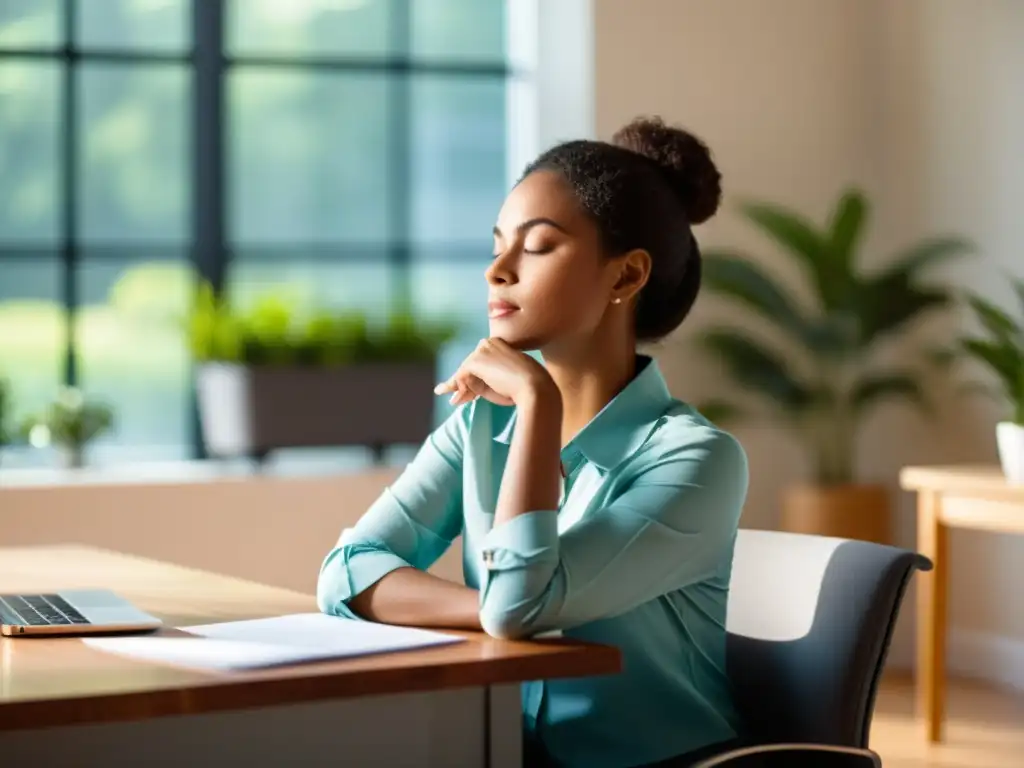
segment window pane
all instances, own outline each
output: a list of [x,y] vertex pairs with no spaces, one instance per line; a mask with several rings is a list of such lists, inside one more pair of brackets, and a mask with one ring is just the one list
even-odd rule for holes
[[299,308],[306,310],[317,308],[365,312],[372,321],[384,317],[391,304],[392,284],[390,270],[385,261],[385,253],[367,254],[367,263],[338,263],[304,260],[301,251],[288,251],[275,260],[262,256],[257,260],[247,258],[244,253],[232,260],[228,281],[228,292],[234,306],[250,308],[256,299],[269,295],[279,296],[296,301]]
[[449,60],[470,60],[494,62],[503,62],[505,57],[505,2],[501,0],[413,0],[412,5],[413,55],[420,58],[437,58]]
[[84,48],[177,51],[185,49],[189,34],[190,15],[189,10],[190,0],[78,0],[76,4],[76,29],[77,43]]
[[62,40],[61,28],[62,24],[61,0],[1,0],[0,5],[0,48],[53,48],[59,46]]
[[[414,253],[410,271],[413,310],[417,315],[432,320],[454,321],[457,325],[457,334],[441,351],[438,361],[438,380],[451,375],[489,332],[486,307],[487,297],[487,286],[484,276],[489,261],[474,251],[468,252],[462,249],[438,246],[431,248],[420,248]],[[438,398],[435,417],[440,424],[453,410],[446,398]]]
[[452,318],[478,339],[486,334],[488,327],[486,303],[488,289],[484,274],[490,262],[486,252],[477,253],[475,249],[454,248],[441,245],[416,248],[410,268],[410,280],[413,308],[415,312],[431,319]]
[[0,258],[0,375],[12,384],[14,414],[18,421],[42,408],[56,392],[62,377],[66,345],[65,314],[58,301],[61,271],[57,257]]
[[231,77],[229,158],[232,238],[243,243],[353,241],[381,242],[389,233],[388,200],[388,82],[383,75],[242,71]]
[[255,0],[232,0],[227,4],[227,46],[230,53],[236,55],[318,55],[341,56],[356,54],[380,54],[388,52],[390,41],[388,11],[393,0]]
[[57,65],[49,62],[20,62],[8,61],[0,63],[0,189],[0,243],[22,242],[53,243],[58,239],[58,214],[60,203],[58,191],[59,145],[58,133],[60,72]]
[[187,81],[185,68],[172,65],[135,65],[81,64],[78,74],[81,89],[80,166],[78,204],[83,240],[146,242],[160,241],[183,242],[187,236],[187,180],[189,175]]
[[481,242],[481,257],[488,255],[491,244],[491,232],[506,191],[505,136],[505,84],[502,78],[469,78],[446,75],[418,75],[413,78],[412,185],[413,236],[415,240],[468,240]]
[[[115,409],[115,427],[112,433],[96,442],[102,453],[123,458],[181,458],[189,453],[190,362],[186,340],[179,324],[190,303],[191,273],[183,260],[129,264],[91,260],[87,253],[79,274],[82,305],[74,319],[80,366],[80,384],[88,396],[103,400]],[[118,451],[115,447],[131,448]]]

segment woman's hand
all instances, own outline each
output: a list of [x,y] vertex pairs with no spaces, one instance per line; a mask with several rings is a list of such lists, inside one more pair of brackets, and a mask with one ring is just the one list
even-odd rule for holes
[[525,399],[540,396],[558,396],[558,390],[546,369],[533,358],[512,347],[500,338],[485,338],[463,362],[453,376],[435,387],[435,394],[453,393],[451,404],[458,405],[480,397],[499,405],[522,405]]

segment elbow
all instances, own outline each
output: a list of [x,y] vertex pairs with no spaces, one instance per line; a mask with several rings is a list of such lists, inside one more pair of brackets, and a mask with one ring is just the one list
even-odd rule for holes
[[482,629],[492,637],[509,640],[525,639],[558,627],[560,614],[565,603],[564,581],[557,578],[553,568],[546,567],[526,573],[517,571],[507,573],[493,572],[482,590],[479,616]]
[[332,578],[332,574],[322,570],[317,580],[316,597],[316,602],[318,610],[322,613],[333,615],[337,612],[335,606],[338,604],[339,594],[335,583],[337,578]]
[[498,639],[511,640],[522,640],[552,629],[557,622],[550,614],[550,602],[540,595],[533,599],[515,600],[501,600],[497,594],[487,594],[482,602],[479,614],[481,626],[485,633]]
[[351,588],[348,567],[343,547],[338,547],[331,551],[324,560],[321,566],[317,580],[316,589],[316,604],[319,611],[329,615],[341,615],[345,613],[342,605],[351,595]]
[[326,614],[333,614],[329,607],[333,604],[318,588],[316,602],[319,612]]
[[499,612],[483,608],[480,613],[480,620],[483,631],[491,637],[504,640],[525,640],[537,632],[521,617],[509,612]]

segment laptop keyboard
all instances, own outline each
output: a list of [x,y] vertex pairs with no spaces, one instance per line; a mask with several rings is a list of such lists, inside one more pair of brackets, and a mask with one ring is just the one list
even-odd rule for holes
[[4,624],[31,626],[62,625],[85,625],[91,623],[65,600],[56,594],[41,594],[35,595],[27,594],[25,595],[0,595],[0,617]]

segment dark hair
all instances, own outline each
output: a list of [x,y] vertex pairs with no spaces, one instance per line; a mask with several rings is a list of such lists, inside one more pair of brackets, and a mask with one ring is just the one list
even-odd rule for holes
[[695,303],[701,281],[701,256],[690,226],[702,223],[715,214],[721,201],[721,176],[706,145],[699,138],[682,129],[666,125],[660,118],[638,118],[616,132],[610,142],[583,140],[565,142],[546,151],[525,169],[524,177],[537,170],[554,170],[567,181],[582,207],[598,226],[604,247],[614,255],[638,248],[646,250],[652,258],[651,274],[638,299],[634,328],[638,341],[658,341],[679,326]]

